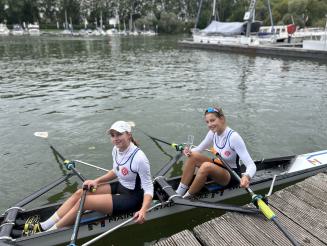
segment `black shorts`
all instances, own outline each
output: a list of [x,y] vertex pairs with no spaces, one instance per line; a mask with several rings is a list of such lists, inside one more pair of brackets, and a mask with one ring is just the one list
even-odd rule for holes
[[137,189],[131,190],[123,186],[119,183],[116,185],[111,185],[112,197],[113,206],[112,215],[116,215],[126,213],[134,212],[139,210],[142,206],[144,193],[142,189]]
[[[227,188],[234,187],[238,187],[240,184],[240,182],[230,173],[231,178],[230,179],[229,183],[225,186],[223,187]],[[222,168],[228,171],[229,172],[227,168],[224,165],[218,164],[213,160],[213,164],[217,165]],[[240,177],[241,175],[241,173],[239,169],[237,168],[232,168]]]

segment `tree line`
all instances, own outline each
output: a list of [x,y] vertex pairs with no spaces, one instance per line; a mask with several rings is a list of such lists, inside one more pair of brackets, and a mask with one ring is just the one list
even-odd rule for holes
[[[100,25],[101,18],[106,28],[112,27],[109,20],[113,18],[119,19],[119,24],[118,28],[158,29],[159,32],[170,33],[187,32],[195,26],[196,18],[199,10],[200,2],[202,2],[202,6],[197,25],[201,29],[208,25],[213,18],[222,21],[243,21],[244,14],[248,9],[251,0],[216,0],[216,7],[213,12],[213,0],[0,0],[0,23],[5,23],[9,26],[14,24],[31,23],[38,22],[41,28],[48,29],[57,28],[58,22],[61,29],[65,20],[65,13],[76,29],[83,28],[86,22],[90,28]],[[327,6],[327,0],[270,0],[274,25],[295,23],[299,27],[310,26],[324,27],[326,22]],[[258,0],[256,7],[256,20],[262,21],[263,25],[271,25],[269,16],[268,5],[269,0]]]

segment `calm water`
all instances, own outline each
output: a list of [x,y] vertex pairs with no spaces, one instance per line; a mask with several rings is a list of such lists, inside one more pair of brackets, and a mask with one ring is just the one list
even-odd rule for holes
[[[118,119],[134,121],[138,127],[155,136],[170,142],[184,142],[189,134],[195,135],[195,143],[199,143],[208,130],[203,121],[203,113],[206,107],[217,104],[224,108],[230,126],[242,135],[253,158],[257,159],[285,155],[299,154],[327,148],[326,140],[327,122],[327,64],[315,61],[250,56],[197,50],[181,49],[177,48],[177,40],[183,37],[155,37],[88,39],[78,39],[45,37],[27,38],[0,37],[0,155],[1,159],[0,186],[0,211],[13,204],[22,197],[63,174],[63,169],[54,160],[47,142],[32,136],[35,131],[49,131],[50,141],[66,158],[83,160],[107,168],[111,167],[111,145],[105,134],[105,129]],[[104,245],[142,245],[196,224],[213,216],[215,212],[204,210],[198,210],[136,227],[129,228],[113,233]],[[174,152],[164,145],[162,151],[147,137],[136,129],[135,136],[140,142],[152,165],[152,173],[158,171]],[[73,180],[34,202],[33,206],[66,199],[80,182]],[[80,170],[86,177],[94,178],[103,172],[79,165]],[[181,171],[177,166],[170,175],[177,175]],[[140,235],[127,240],[126,235]]]

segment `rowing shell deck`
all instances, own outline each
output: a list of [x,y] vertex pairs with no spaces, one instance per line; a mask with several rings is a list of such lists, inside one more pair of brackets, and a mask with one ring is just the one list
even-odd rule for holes
[[[275,193],[270,197],[269,202],[278,219],[288,230],[301,245],[327,245],[327,173],[320,173],[301,182],[286,188]],[[274,223],[265,219],[263,215],[245,215],[237,213],[227,213],[222,216],[197,226],[191,231],[185,230],[170,237],[156,243],[155,246],[199,246],[203,245],[207,246],[232,245],[292,245],[280,230],[279,231]]]

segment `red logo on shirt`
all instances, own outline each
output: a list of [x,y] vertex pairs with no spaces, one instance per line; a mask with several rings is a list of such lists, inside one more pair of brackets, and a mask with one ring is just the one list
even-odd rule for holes
[[226,157],[230,156],[231,153],[229,151],[225,151],[224,154]]
[[121,172],[125,177],[128,173],[128,169],[125,167],[121,169]]

